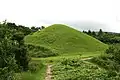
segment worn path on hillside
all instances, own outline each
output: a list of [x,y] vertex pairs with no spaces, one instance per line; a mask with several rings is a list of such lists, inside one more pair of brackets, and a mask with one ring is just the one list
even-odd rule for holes
[[[50,65],[47,65],[46,75],[45,80],[53,80],[51,79],[52,77],[52,69],[51,71],[52,65],[48,64]],[[87,60],[91,59],[91,57],[89,58],[84,58],[80,60]]]
[[45,80],[51,80],[52,76],[52,74],[51,69],[52,65],[48,65],[47,68]]
[[83,60],[88,60],[93,58],[91,57],[87,58],[80,59]]

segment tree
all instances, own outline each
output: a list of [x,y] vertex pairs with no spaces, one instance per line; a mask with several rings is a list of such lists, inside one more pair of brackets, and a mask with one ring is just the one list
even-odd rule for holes
[[33,26],[31,28],[32,32],[35,32],[39,30],[39,29]]
[[91,35],[91,30],[88,30],[88,35]]
[[91,34],[93,37],[96,37],[96,34],[94,30]]
[[17,68],[16,62],[15,59],[15,53],[13,51],[14,48],[12,47],[15,46],[14,42],[8,39],[3,39],[5,40],[0,41],[0,80],[13,80],[14,72]]
[[87,34],[87,31],[82,30],[84,31],[82,32]]
[[42,26],[41,25],[41,29],[44,29],[46,27]]
[[20,32],[18,32],[13,35],[13,40],[15,40],[18,45],[17,48],[16,46],[14,52],[15,50],[15,58],[20,69],[24,70],[25,72],[28,68],[29,58],[27,48],[24,43],[24,39],[23,41],[24,37],[24,34]]
[[102,36],[103,34],[103,32],[101,28],[98,33],[98,36]]
[[17,71],[19,70],[17,69],[21,69],[25,71],[28,69],[29,58],[28,56],[27,49],[24,43],[24,39],[23,41],[25,35],[27,35],[32,32],[31,29],[28,28],[23,26],[18,26],[14,23],[7,23],[5,20],[4,23],[0,24],[0,80],[13,80],[14,73]]

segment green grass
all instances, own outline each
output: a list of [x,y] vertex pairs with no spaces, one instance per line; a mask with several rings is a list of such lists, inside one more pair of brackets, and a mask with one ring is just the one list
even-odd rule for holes
[[26,36],[25,39],[24,38],[26,44],[29,44],[38,46],[42,46],[52,50],[54,50],[60,54],[64,54],[62,55],[69,54],[74,54],[82,52],[89,52],[104,51],[107,47],[107,45],[94,38],[90,36],[88,36],[88,35],[76,30],[65,25],[59,24],[55,24],[53,25],[52,25],[40,31],[34,33],[34,34]]
[[[44,80],[45,79],[46,71],[46,67],[47,69],[46,65],[42,65],[42,66],[39,70],[39,71],[33,73],[29,72],[16,73],[16,76],[17,80]],[[38,63],[42,61],[39,60],[32,60],[32,62]]]
[[[40,58],[32,58],[32,60],[40,60],[46,64],[51,64],[52,62],[52,64],[56,63],[60,60],[64,58],[67,58],[65,59],[69,58],[73,59],[71,58],[77,58],[81,59],[90,58],[102,55],[103,54],[105,53],[103,52],[81,52],[83,53],[75,54],[67,54],[61,55],[54,57]],[[81,54],[83,55],[80,55]]]
[[45,74],[46,68],[45,67],[43,68],[39,71],[37,73],[33,73],[27,72],[22,73],[22,79],[20,80],[44,80],[45,78]]

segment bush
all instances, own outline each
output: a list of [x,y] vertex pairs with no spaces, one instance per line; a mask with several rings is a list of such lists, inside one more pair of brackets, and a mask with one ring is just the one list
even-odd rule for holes
[[115,47],[114,46],[110,46],[105,52],[106,54],[110,54],[114,53],[115,49]]
[[31,72],[35,72],[39,70],[39,64],[35,63],[30,63],[29,66],[29,71]]
[[0,68],[0,80],[13,80],[14,78],[13,79],[14,74],[13,76],[14,72],[14,71],[9,70],[9,67],[3,67],[5,68]]
[[109,49],[106,50],[106,54],[109,54],[109,56],[112,56],[112,60],[113,60],[118,63],[120,64],[120,48],[115,46],[110,46]]
[[106,69],[107,70],[120,72],[120,49],[119,48],[114,46],[110,46],[106,51],[106,53],[105,54],[98,57],[95,57],[92,59],[90,61],[100,66],[101,67]]
[[53,70],[52,74],[53,76],[53,80],[120,80],[119,74],[115,71],[108,71],[104,69],[98,67],[98,66],[91,63],[84,61],[79,60],[81,59],[63,59],[54,65],[53,66]]
[[15,43],[16,41],[17,46],[15,46],[13,52],[14,50],[16,62],[20,70],[21,68],[21,71],[27,71],[28,70],[28,66],[30,59],[28,54],[27,47],[24,43],[24,39],[23,41],[25,35],[21,32],[16,32],[15,34],[14,32],[14,36],[13,34],[12,41],[13,39]]
[[33,73],[37,72],[38,71],[42,68],[43,68],[44,64],[41,62],[38,63],[34,62],[30,62],[29,65],[29,71]]
[[15,57],[15,53],[13,51],[13,46],[15,46],[13,42],[11,40],[7,39],[2,39],[4,40],[0,42],[0,80],[13,80],[14,75],[13,77],[14,71],[15,71],[17,67],[15,59],[14,55]]
[[38,46],[28,45],[28,49],[29,53],[31,56],[32,57],[44,57],[57,56],[58,54],[55,50],[46,48],[41,46]]

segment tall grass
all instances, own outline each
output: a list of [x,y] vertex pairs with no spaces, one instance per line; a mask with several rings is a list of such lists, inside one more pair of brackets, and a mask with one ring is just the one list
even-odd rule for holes
[[46,65],[45,64],[43,65],[42,66],[40,62],[42,61],[38,60],[34,60],[31,62],[36,63],[40,64],[39,65],[39,67],[38,71],[34,72],[29,71],[27,72],[16,73],[16,79],[19,80],[44,80],[45,79],[46,69]]

